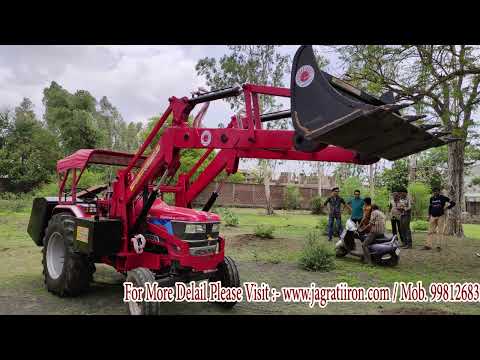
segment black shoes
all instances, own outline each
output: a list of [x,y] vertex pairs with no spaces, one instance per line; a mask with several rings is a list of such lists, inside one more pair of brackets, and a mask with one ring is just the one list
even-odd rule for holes
[[406,244],[399,247],[402,249],[412,249],[412,245],[410,244]]
[[424,246],[420,249],[423,250],[432,250],[432,248],[428,246]]

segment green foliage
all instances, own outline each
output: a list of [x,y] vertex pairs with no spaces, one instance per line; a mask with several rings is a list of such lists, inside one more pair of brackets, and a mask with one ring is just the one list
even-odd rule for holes
[[35,189],[33,193],[35,197],[43,197],[54,196],[58,196],[59,189],[57,181],[55,176],[50,176],[46,182],[37,188]]
[[323,205],[325,200],[320,196],[316,196],[311,199],[311,213],[316,215],[324,213],[323,212]]
[[13,117],[11,113],[3,113],[0,125],[0,176],[8,180],[5,184],[7,191],[24,192],[28,192],[43,182],[54,170],[59,151],[55,137],[45,128],[41,122],[37,120],[33,111],[33,106],[29,99],[24,99],[20,105],[16,108]]
[[[231,53],[225,55],[218,59],[206,57],[199,60],[195,68],[198,75],[205,76],[207,85],[214,89],[229,87],[237,84],[250,83],[260,84],[274,86],[283,86],[283,79],[289,68],[290,62],[290,56],[280,54],[279,50],[279,46],[271,45],[231,45],[227,47]],[[268,112],[275,109],[276,102],[276,98],[271,96],[260,96],[261,112]],[[238,109],[243,106],[243,100],[239,97],[230,97],[225,100],[230,104],[232,109]]]
[[408,191],[413,203],[412,208],[412,219],[423,219],[427,217],[428,210],[429,204],[429,200],[431,193],[429,186],[422,183],[416,182],[408,185]]
[[423,220],[416,220],[411,222],[411,229],[414,231],[427,231],[429,225],[427,221]]
[[389,192],[397,191],[401,188],[407,188],[408,184],[408,165],[406,159],[402,159],[394,162],[392,168],[388,169],[384,169],[382,173],[377,177],[379,187],[386,187]]
[[262,238],[266,238],[270,239],[274,238],[274,237],[273,233],[275,229],[274,226],[270,225],[263,224],[259,224],[255,227],[254,232],[255,236]]
[[73,94],[70,93],[55,82],[52,82],[49,87],[44,89],[44,94],[43,101],[45,108],[45,114],[44,116],[49,128],[58,136],[58,140],[62,145],[63,154],[68,155],[79,149],[86,148],[95,148],[100,141],[101,136],[97,128],[96,119],[96,100],[87,91],[79,90]]
[[218,210],[219,215],[220,214],[225,226],[230,227],[235,227],[239,225],[239,219],[237,215],[234,212],[227,208],[223,208],[222,210]]
[[347,181],[351,178],[358,178],[362,183],[361,179],[365,177],[366,173],[366,167],[355,164],[337,164],[334,169],[333,173],[335,180],[337,184],[342,184]]
[[373,197],[372,198],[372,204],[377,204],[382,212],[386,213],[387,212],[390,199],[390,192],[387,188],[383,187],[375,188],[375,192]]
[[298,209],[300,206],[302,199],[298,186],[291,185],[287,185],[286,190],[285,196],[284,203],[285,208],[291,210]]
[[226,171],[222,171],[215,179],[215,181],[219,182],[223,181],[227,178],[226,182],[233,183],[244,183],[245,181],[245,175],[240,171],[235,172],[237,173],[232,174],[227,177]]
[[332,248],[322,241],[321,240],[321,234],[318,232],[310,232],[307,236],[307,241],[300,256],[299,263],[303,269],[311,271],[320,271],[325,272],[333,270],[335,267],[335,254]]
[[175,204],[175,195],[172,193],[164,193],[163,196],[163,201],[169,205],[174,206]]
[[361,179],[357,176],[353,177],[348,178],[342,183],[339,185],[341,191],[340,196],[342,196],[346,202],[347,202],[352,199],[353,199],[355,190],[360,190],[362,199],[364,197],[365,197],[368,192],[367,188],[363,186]]

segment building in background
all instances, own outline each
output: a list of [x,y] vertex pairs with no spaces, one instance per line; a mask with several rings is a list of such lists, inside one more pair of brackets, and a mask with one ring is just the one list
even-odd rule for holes
[[470,168],[469,173],[465,175],[464,182],[465,206],[465,211],[470,215],[468,216],[476,218],[480,221],[480,165],[476,165]]

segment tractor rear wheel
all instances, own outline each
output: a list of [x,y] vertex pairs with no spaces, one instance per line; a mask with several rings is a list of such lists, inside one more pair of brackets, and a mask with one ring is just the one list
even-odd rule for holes
[[60,213],[52,217],[46,230],[43,242],[43,256],[42,260],[44,279],[48,291],[62,297],[67,296],[76,296],[88,290],[93,274],[94,266],[85,255],[81,254],[75,253],[73,247],[75,223],[72,216],[68,213]]
[[[233,259],[225,255],[223,262],[218,265],[217,272],[215,276],[214,281],[220,281],[221,283],[222,287],[240,287],[240,281],[238,271],[235,263]],[[237,302],[217,302],[219,306],[229,309],[236,305]]]
[[[136,268],[128,272],[127,275],[126,282],[131,282],[134,287],[140,287],[144,288],[147,282],[151,283],[155,282],[155,276],[149,269],[140,267],[141,268]],[[159,315],[160,311],[159,307],[160,303],[155,301],[149,302],[142,301],[138,302],[129,301],[131,302],[127,302],[128,308],[130,315]]]

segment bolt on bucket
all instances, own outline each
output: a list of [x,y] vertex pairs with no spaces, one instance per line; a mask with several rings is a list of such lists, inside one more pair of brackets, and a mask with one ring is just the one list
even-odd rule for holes
[[379,98],[372,96],[329,74],[319,69],[311,46],[300,46],[295,55],[291,75],[291,107],[292,119],[295,130],[294,143],[297,150],[308,152],[316,151],[329,144],[356,151],[367,157],[379,157],[391,160],[395,160],[431,148],[440,146],[457,139],[442,139],[447,133],[436,134],[427,132],[432,126],[417,126],[412,123],[426,116],[401,116],[400,110],[414,104],[394,104],[393,93],[388,93]]

